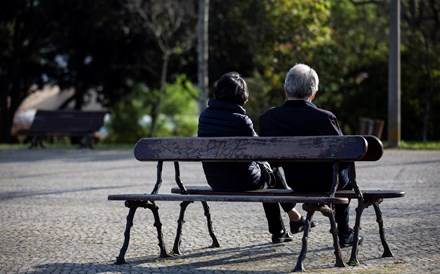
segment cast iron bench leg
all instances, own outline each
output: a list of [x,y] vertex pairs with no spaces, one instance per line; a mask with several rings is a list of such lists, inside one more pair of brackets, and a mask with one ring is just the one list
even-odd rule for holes
[[180,205],[181,208],[178,221],[178,225],[175,239],[172,253],[174,256],[174,254],[178,255],[182,254],[180,250],[181,238],[182,230],[184,222],[184,217],[185,211],[187,207],[190,203],[193,203],[193,201],[182,201]]
[[124,241],[123,245],[120,250],[119,256],[116,259],[115,264],[126,264],[125,255],[128,248],[129,243],[130,239],[130,233],[133,223],[134,216],[138,207],[149,208],[153,212],[154,220],[155,220],[154,225],[157,229],[160,251],[159,257],[163,258],[164,257],[169,257],[166,251],[166,248],[163,240],[163,236],[161,228],[162,226],[159,215],[158,211],[158,207],[152,202],[145,202],[129,201],[125,202],[126,207],[129,207],[129,213],[127,216],[127,220],[126,229],[124,233]]
[[381,241],[384,248],[384,252],[382,256],[383,257],[393,257],[393,255],[391,251],[385,238],[384,228],[383,224],[382,213],[380,209],[379,204],[383,201],[380,199],[378,200],[376,200],[372,203],[376,214],[376,220],[379,226],[379,232]]
[[42,148],[46,148],[43,143],[44,137],[38,136],[33,136],[30,141],[30,144],[29,149],[41,147]]
[[210,208],[207,203],[206,201],[202,201],[202,204],[204,209],[204,213],[206,217],[207,221],[208,230],[210,235],[212,239],[212,245],[209,247],[215,248],[220,247],[220,245],[213,230],[212,225],[210,210]]
[[[184,217],[187,206],[191,203],[193,203],[193,201],[185,201],[180,204],[181,208],[181,209],[178,221],[178,226],[175,239],[172,253],[177,255],[181,255],[182,253],[180,249],[181,240],[181,236],[184,222]],[[209,247],[220,247],[220,246],[216,237],[213,231],[211,217],[210,213],[210,209],[206,201],[202,201],[202,204],[204,209],[204,213],[207,219],[207,224],[209,233],[213,241],[211,246]]]
[[[307,251],[308,245],[308,235],[309,233],[311,220],[314,213],[316,209],[314,208],[304,208],[307,212],[304,229],[302,241],[302,245],[301,249],[300,254],[298,257],[296,265],[294,269],[293,268],[293,272],[301,272],[305,271],[305,269],[303,265],[303,260],[305,259]],[[304,204],[303,207],[305,206]]]
[[79,148],[84,148],[93,149],[93,135],[89,134],[87,134],[87,135],[82,138],[81,137]]
[[128,248],[130,237],[130,232],[131,228],[133,225],[133,219],[136,211],[138,207],[137,205],[133,206],[127,201],[126,202],[126,206],[129,207],[129,212],[127,216],[127,220],[126,227],[124,234],[124,242],[122,248],[121,246],[120,252],[116,260],[115,264],[119,265],[122,264],[126,264],[125,258],[125,254]]
[[329,218],[331,227],[330,232],[332,234],[333,238],[334,252],[336,260],[335,267],[345,267],[345,265],[342,259],[342,255],[341,250],[338,239],[338,231],[336,225],[334,213],[334,210],[327,206],[323,206],[320,210],[323,215]]
[[[365,208],[364,202],[363,199],[358,199],[358,206],[356,209],[356,217],[354,229],[354,239],[358,239],[359,235],[361,219],[361,216]],[[358,260],[357,256],[358,252],[359,241],[357,241],[353,244],[352,248],[351,255],[350,259],[348,263],[351,266],[357,266],[361,263]]]
[[325,216],[329,218],[330,223],[331,227],[330,232],[333,236],[334,252],[336,259],[335,267],[346,267],[342,259],[342,255],[338,240],[337,229],[334,215],[334,211],[327,205],[310,205],[304,204],[303,208],[307,213],[306,221],[304,229],[302,244],[302,248],[300,254],[298,258],[297,264],[292,272],[300,272],[305,271],[302,263],[305,258],[307,250],[307,239],[310,228],[311,219],[315,211],[319,211]]
[[[354,161],[349,167],[349,178],[353,189],[356,194],[358,202],[358,206],[356,209],[356,214],[355,225],[353,229],[354,233],[354,240],[359,238],[359,232],[361,228],[361,217],[364,210],[366,206],[365,203],[364,198],[362,194],[356,181],[356,174]],[[358,258],[357,259],[359,242],[358,240],[353,244],[350,259],[348,263],[351,266],[357,266],[360,264]]]
[[154,219],[155,220],[154,225],[156,227],[158,239],[159,243],[158,244],[160,248],[160,258],[170,257],[171,256],[167,253],[165,244],[163,239],[162,226],[159,215],[159,208],[154,204],[156,203],[153,202],[145,204],[145,207],[150,209],[153,213]]

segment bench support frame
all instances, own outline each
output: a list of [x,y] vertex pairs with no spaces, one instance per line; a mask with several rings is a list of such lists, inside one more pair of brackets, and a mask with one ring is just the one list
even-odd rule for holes
[[[383,246],[384,250],[382,257],[394,257],[385,238],[385,233],[384,231],[382,214],[379,206],[383,199],[378,197],[370,196],[367,198],[363,196],[356,181],[356,175],[354,163],[350,167],[349,173],[349,177],[352,187],[355,192],[358,201],[358,205],[356,209],[356,217],[354,229],[354,237],[356,240],[359,236],[359,232],[361,228],[361,217],[364,209],[369,207],[369,206],[373,205],[375,212],[376,216],[376,220],[379,226],[379,231],[381,242]],[[357,257],[358,253],[358,247],[359,243],[355,242],[352,247],[351,255],[348,264],[351,266],[356,266],[361,265]]]
[[336,261],[335,263],[335,267],[346,267],[345,263],[343,262],[341,249],[339,244],[336,224],[334,215],[334,211],[331,206],[325,205],[317,205],[303,204],[303,209],[308,213],[305,220],[304,231],[302,239],[302,247],[295,268],[291,271],[296,272],[301,272],[305,271],[303,264],[303,260],[305,259],[307,251],[308,245],[308,236],[311,226],[312,217],[316,211],[320,212],[329,219],[330,223],[330,233],[332,234],[333,240],[334,252]]
[[134,216],[136,212],[139,207],[146,208],[150,209],[152,211],[154,218],[154,225],[157,230],[157,235],[159,243],[158,244],[160,249],[160,253],[159,257],[161,258],[170,257],[166,250],[166,247],[163,239],[162,226],[159,215],[159,209],[153,201],[126,201],[125,204],[129,209],[129,214],[128,212],[127,219],[126,228],[124,234],[124,241],[123,245],[120,250],[120,252],[116,260],[115,264],[126,264],[125,255],[129,245],[130,237],[130,233],[133,223]]
[[[115,264],[124,264],[130,238],[130,232],[137,207],[149,208],[153,213],[158,236],[160,251],[160,257],[169,257],[164,244],[158,208],[153,201],[181,201],[181,207],[172,255],[178,255],[182,254],[180,249],[185,212],[189,204],[198,201],[202,203],[209,233],[212,239],[212,247],[220,247],[212,226],[210,209],[206,201],[255,202],[282,202],[303,203],[303,209],[307,212],[302,240],[302,246],[293,272],[304,272],[303,262],[306,256],[308,245],[308,239],[312,218],[315,212],[319,211],[329,219],[336,261],[335,267],[346,267],[342,258],[335,218],[334,204],[347,204],[350,199],[357,199],[356,217],[354,229],[354,237],[358,240],[362,213],[366,207],[373,205],[376,215],[380,237],[384,250],[382,257],[392,257],[384,232],[382,214],[379,205],[384,198],[396,198],[405,196],[404,191],[360,191],[356,181],[354,162],[358,160],[365,161],[376,161],[382,156],[383,147],[379,139],[368,136],[359,144],[349,143],[350,137],[314,137],[288,138],[267,137],[255,138],[186,138],[141,139],[137,144],[135,150],[135,157],[140,161],[157,161],[157,179],[153,191],[149,194],[132,194],[110,195],[108,200],[125,200],[126,205],[129,209],[124,237],[124,243]],[[332,185],[329,193],[306,194],[270,190],[261,192],[257,191],[230,193],[214,192],[210,188],[190,187],[186,188],[181,181],[179,161],[218,161],[222,162],[239,161],[249,161],[266,157],[274,157],[271,150],[265,146],[277,143],[276,153],[284,153],[290,149],[295,148],[293,152],[277,155],[273,160],[284,159],[301,162],[303,158],[315,161],[325,160],[333,162],[333,172]],[[162,183],[162,173],[163,161],[174,161],[175,181],[178,187],[172,189],[172,194],[158,194]],[[339,182],[338,175],[340,163],[353,163],[349,172],[349,179],[354,191],[337,191]],[[357,253],[359,244],[357,241],[352,248],[349,265],[358,265]],[[337,150],[342,154],[333,154],[333,148],[339,147],[332,143],[340,140],[344,139],[343,149]],[[322,156],[322,147],[326,147],[331,150],[331,155]],[[355,150],[358,153],[362,150],[367,154],[344,154]],[[303,151],[302,148],[310,146],[315,149],[313,153],[308,149]],[[328,146],[316,146],[319,142]],[[265,140],[264,147],[259,141]],[[279,144],[284,145],[283,149],[279,149]],[[364,144],[367,139],[368,149]],[[349,144],[353,145],[347,150]],[[227,142],[229,147],[224,147]]]
[[[180,204],[181,208],[180,213],[178,221],[178,225],[176,235],[174,242],[172,254],[175,255],[181,255],[183,254],[180,249],[181,242],[181,238],[184,221],[184,216],[186,209],[189,204],[193,203],[193,201],[184,201]],[[202,201],[201,204],[202,203],[204,211],[204,215],[206,216],[207,222],[208,231],[212,241],[210,248],[216,248],[220,247],[220,245],[215,234],[213,230],[211,216],[210,212],[210,208],[206,201]]]

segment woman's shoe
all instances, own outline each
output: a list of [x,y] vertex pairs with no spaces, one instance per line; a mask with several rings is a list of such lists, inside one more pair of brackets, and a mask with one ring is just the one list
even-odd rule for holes
[[280,243],[293,241],[293,237],[289,232],[284,229],[280,233],[274,234],[272,234],[272,242],[275,243]]
[[[305,220],[305,219],[302,215],[301,218],[299,221],[290,221],[290,231],[292,234],[296,234],[303,231],[304,230]],[[311,228],[315,227],[318,223],[312,220],[311,224]]]
[[[345,231],[340,232],[338,233],[339,239],[339,243],[341,248],[346,247],[353,246],[353,245],[355,241],[354,236],[354,232],[352,228],[350,228]],[[361,245],[364,239],[362,236],[359,236],[358,239],[358,245]]]

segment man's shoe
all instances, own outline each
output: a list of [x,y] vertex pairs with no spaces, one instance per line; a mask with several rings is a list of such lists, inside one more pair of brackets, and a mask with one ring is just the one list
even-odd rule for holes
[[[354,236],[354,232],[352,228],[349,228],[349,229],[343,232],[339,233],[338,232],[340,248],[352,246],[355,242]],[[361,245],[364,239],[362,236],[359,236],[358,239],[358,245]]]
[[[299,221],[290,221],[290,231],[292,234],[296,234],[303,231],[304,230],[305,220],[303,215]],[[311,224],[311,228],[315,227],[318,223],[312,220]]]
[[283,231],[279,233],[275,234],[272,234],[272,242],[274,243],[278,243],[289,242],[293,240],[293,236],[287,231],[286,232],[284,228]]

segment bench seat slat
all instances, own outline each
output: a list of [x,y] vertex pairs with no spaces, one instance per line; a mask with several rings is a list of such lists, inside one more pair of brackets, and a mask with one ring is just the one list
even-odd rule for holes
[[[406,192],[399,190],[367,190],[361,189],[361,192],[364,198],[365,199],[369,199],[373,198],[375,199],[396,198],[400,198],[405,196]],[[354,191],[346,190],[336,191],[336,197],[344,197],[352,199],[358,198],[357,197]]]
[[134,153],[137,160],[142,161],[218,161],[228,162],[263,160],[268,161],[316,161],[320,162],[327,161],[350,161],[361,160],[367,152],[368,146],[366,139],[361,136],[308,136],[306,137],[211,137],[200,137],[196,138],[192,137],[168,138],[143,138],[138,141],[135,147]]
[[[315,196],[317,197],[326,196],[330,195],[327,193],[296,193],[289,189],[261,189],[249,191],[239,192],[222,192],[214,191],[208,186],[187,186],[186,189],[188,194],[211,195],[256,195],[291,196]],[[400,190],[361,190],[363,197],[367,199],[372,198],[378,199],[383,198],[399,198],[405,196],[405,192]],[[357,198],[356,193],[352,190],[341,190],[336,192],[335,196],[353,199]],[[180,194],[181,190],[177,187],[173,187],[171,190],[171,193]]]
[[348,198],[332,197],[324,197],[302,196],[278,196],[246,195],[202,195],[194,194],[190,195],[178,194],[119,194],[115,195],[109,195],[108,200],[140,201],[202,201],[225,202],[265,202],[269,203],[282,202],[287,203],[291,202],[298,203],[310,203],[325,204],[329,203],[338,204],[348,204],[349,202]]

